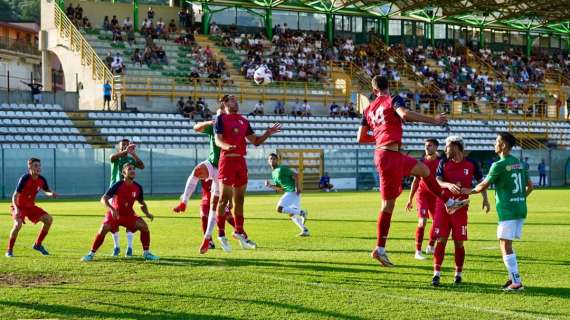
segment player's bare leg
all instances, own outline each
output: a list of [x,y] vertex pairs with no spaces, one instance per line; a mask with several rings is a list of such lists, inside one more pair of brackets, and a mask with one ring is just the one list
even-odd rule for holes
[[378,260],[381,265],[387,267],[392,267],[395,265],[389,260],[385,250],[385,246],[389,231],[391,222],[391,218],[395,205],[396,199],[392,199],[388,200],[383,200],[382,203],[381,211],[379,214],[377,222],[377,241],[376,248],[372,251],[371,255],[374,259]]
[[199,181],[202,180],[208,179],[208,170],[205,165],[199,164],[194,168],[192,172],[188,178],[186,183],[184,192],[180,198],[180,203],[175,207],[172,210],[177,213],[183,212],[186,210],[187,202],[194,192],[196,188]]
[[13,257],[13,248],[14,246],[19,232],[22,227],[23,223],[22,219],[18,219],[20,218],[14,220],[13,226],[10,232],[7,251],[6,250],[5,256],[9,258]]
[[298,226],[301,231],[300,236],[305,237],[310,235],[309,231],[305,224],[307,213],[299,208],[293,207],[289,207],[285,208],[282,206],[277,206],[276,210],[279,213],[288,213],[291,220],[294,224]]
[[422,255],[421,251],[424,235],[425,227],[427,223],[427,218],[423,217],[418,219],[418,223],[417,225],[415,238],[416,242],[416,246],[415,259],[420,260],[425,260],[426,258]]
[[430,191],[443,201],[449,214],[453,214],[457,210],[469,204],[469,200],[457,200],[450,198],[450,195],[448,191],[442,189],[439,185],[434,179],[428,178],[431,175],[435,175],[435,173],[431,173],[428,167],[422,162],[418,161],[411,171],[411,175],[422,178],[428,187]]
[[108,224],[102,224],[98,232],[97,233],[89,253],[81,259],[82,261],[86,262],[91,261],[94,259],[96,252],[100,247],[103,244],[106,234],[112,230],[112,226]]
[[512,247],[512,240],[500,239],[500,246],[504,263],[508,271],[509,276],[508,280],[502,288],[506,291],[522,291],[523,289],[521,278],[518,269],[518,265],[517,261],[516,256]]
[[146,260],[151,260],[151,261],[160,259],[159,258],[159,257],[152,254],[149,249],[150,247],[150,232],[147,223],[141,218],[139,218],[136,222],[135,226],[136,230],[140,232],[140,239],[143,249],[143,258]]

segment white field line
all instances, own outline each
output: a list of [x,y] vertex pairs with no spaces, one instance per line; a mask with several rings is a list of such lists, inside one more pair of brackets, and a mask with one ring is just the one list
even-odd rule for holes
[[[414,302],[429,305],[437,305],[445,307],[457,308],[479,312],[483,312],[496,315],[516,317],[530,319],[550,319],[545,317],[539,317],[522,312],[518,312],[506,310],[501,310],[470,305],[466,304],[450,303],[430,299],[426,299],[410,296],[396,295],[380,293],[376,291],[348,288],[334,284],[317,283],[297,280],[262,274],[255,274],[258,276],[274,280],[299,284],[307,286],[332,289],[340,291],[379,296],[385,298],[398,299],[403,301]],[[505,293],[505,295],[509,295],[509,293]]]

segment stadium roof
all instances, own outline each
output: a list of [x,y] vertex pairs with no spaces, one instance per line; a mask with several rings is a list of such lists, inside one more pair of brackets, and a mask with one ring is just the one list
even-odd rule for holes
[[453,21],[480,27],[497,26],[528,31],[539,28],[546,28],[556,32],[570,34],[570,4],[568,0],[393,0],[389,1],[381,0],[210,0],[206,2],[212,4],[240,6],[252,8],[270,8],[301,11],[343,14],[379,17],[406,16],[430,22],[442,21]]

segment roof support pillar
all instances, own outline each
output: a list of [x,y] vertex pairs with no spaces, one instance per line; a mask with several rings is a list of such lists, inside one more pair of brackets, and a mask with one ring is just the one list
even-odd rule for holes
[[532,48],[532,41],[530,33],[530,29],[526,30],[526,53],[527,57],[529,57],[531,56]]
[[383,17],[382,18],[383,29],[384,43],[387,45],[389,45],[389,16],[385,16]]
[[435,25],[434,21],[430,21],[429,23],[430,33],[429,31],[430,37],[430,45],[433,47],[435,47]]
[[271,41],[273,37],[272,9],[271,7],[267,7],[266,9],[266,13],[264,17],[265,30],[266,34],[268,40]]
[[326,33],[327,41],[331,47],[334,43],[334,17],[332,13],[333,12],[327,12],[326,15]]
[[480,49],[484,48],[484,27],[482,26],[480,26],[479,31],[479,47]]
[[133,0],[133,24],[134,30],[139,30],[139,9],[138,0]]
[[64,2],[66,1],[62,0],[57,0],[57,5],[63,10],[65,10],[65,4]]
[[209,28],[211,17],[211,12],[207,2],[203,0],[202,5],[202,32],[205,36],[209,34]]

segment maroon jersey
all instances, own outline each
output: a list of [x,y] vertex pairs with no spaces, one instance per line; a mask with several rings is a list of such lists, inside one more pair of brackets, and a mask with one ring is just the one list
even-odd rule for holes
[[[440,177],[443,181],[457,184],[461,187],[472,188],[476,182],[481,180],[483,176],[479,166],[476,162],[471,159],[466,157],[461,162],[457,162],[447,159],[441,160],[436,172],[437,177]],[[467,199],[469,195],[454,195],[454,198],[461,199]]]
[[[424,158],[420,161],[422,162],[429,168],[430,172],[428,179],[435,179],[436,172],[440,161],[439,157],[433,160],[428,160]],[[418,197],[429,196],[435,196],[429,189],[427,185],[424,180],[426,178],[422,178],[420,181],[417,193]]]
[[[201,183],[202,188],[202,192],[201,205],[208,205],[210,204],[211,192],[211,188],[213,181],[211,180],[202,180]],[[217,180],[216,183],[218,182]]]
[[107,197],[112,198],[110,202],[113,208],[118,212],[119,216],[127,216],[135,214],[133,207],[135,200],[141,202],[143,201],[143,190],[141,186],[136,182],[131,183],[127,183],[123,180],[114,184],[105,194]]
[[38,192],[41,189],[47,192],[50,190],[46,180],[43,176],[39,175],[35,180],[29,173],[22,176],[19,180],[16,190],[20,195],[16,200],[17,207],[22,208],[32,207],[35,206],[35,199]]
[[245,137],[246,137],[254,133],[248,120],[239,114],[221,114],[216,118],[215,125],[215,134],[222,134],[224,142],[236,146],[236,149],[229,151],[221,149],[221,156],[223,156],[227,153],[233,153],[245,156],[246,154],[246,144]]
[[374,138],[375,138],[377,147],[384,146],[394,143],[402,144],[403,126],[403,122],[395,110],[401,107],[405,107],[405,101],[399,96],[392,97],[390,96],[378,96],[364,111],[361,125],[372,129]]

